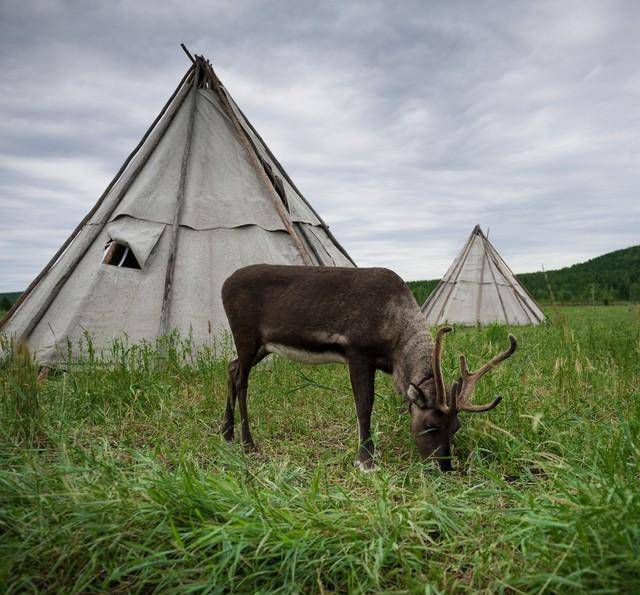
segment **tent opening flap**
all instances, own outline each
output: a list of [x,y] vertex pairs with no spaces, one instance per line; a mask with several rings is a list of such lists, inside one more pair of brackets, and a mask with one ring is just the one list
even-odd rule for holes
[[[118,254],[123,263],[119,266],[127,266],[131,268],[144,268],[145,265],[164,230],[165,224],[141,220],[126,216],[122,216],[107,225],[106,230],[110,240],[102,262],[108,264],[119,264],[115,261]],[[113,250],[113,256],[106,262],[109,250]],[[133,261],[137,262],[137,266],[130,266]]]

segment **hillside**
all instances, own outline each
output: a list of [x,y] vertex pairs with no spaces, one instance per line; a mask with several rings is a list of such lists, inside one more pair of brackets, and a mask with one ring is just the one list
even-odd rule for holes
[[[640,301],[640,245],[605,254],[572,266],[550,271],[518,274],[518,278],[537,301],[545,303],[587,304],[591,303],[606,304],[615,302]],[[408,284],[419,304],[423,304],[428,296],[438,284],[438,279],[431,280],[409,281]],[[0,293],[0,312],[7,310],[19,296],[20,292]],[[548,288],[554,293],[552,297]]]
[[[559,303],[589,303],[608,304],[613,302],[640,301],[640,245],[605,254],[572,266],[550,271],[518,274],[519,279],[537,301],[549,303],[555,301]],[[409,281],[408,283],[419,304],[423,303],[437,284],[439,280]]]
[[545,273],[540,272],[520,274],[518,277],[537,300],[548,301],[589,303],[593,301],[605,304],[618,301],[640,301],[640,245],[605,254],[582,263]]
[[21,292],[8,292],[4,293],[0,293],[0,314],[8,310],[11,306],[18,298],[21,294]]
[[431,280],[411,281],[407,282],[419,305],[421,305],[425,302],[427,298],[436,287],[439,283],[439,279],[435,279]]

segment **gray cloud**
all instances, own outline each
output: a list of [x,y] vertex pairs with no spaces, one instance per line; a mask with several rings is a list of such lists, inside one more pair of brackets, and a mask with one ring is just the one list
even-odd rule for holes
[[180,41],[211,58],[223,81],[301,188],[360,265],[387,265],[409,279],[441,276],[476,222],[490,229],[493,242],[517,272],[562,266],[638,242],[640,147],[638,37],[635,28],[640,10],[634,2],[469,2],[465,3],[383,2],[264,3],[254,2],[3,2],[0,13],[0,290],[23,289],[91,206],[162,105],[188,65],[177,46]]

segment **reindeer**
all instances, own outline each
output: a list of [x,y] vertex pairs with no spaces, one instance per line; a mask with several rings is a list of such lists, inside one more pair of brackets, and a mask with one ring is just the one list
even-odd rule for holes
[[227,441],[233,440],[235,403],[238,398],[241,420],[242,442],[248,450],[255,447],[250,431],[247,407],[247,386],[251,368],[272,352],[298,362],[317,364],[341,362],[348,366],[358,420],[360,444],[356,464],[363,470],[374,470],[374,445],[369,428],[374,401],[374,382],[376,369],[391,374],[395,389],[408,403],[411,416],[411,431],[422,459],[435,457],[442,470],[451,470],[451,441],[459,427],[458,412],[487,412],[500,403],[501,396],[484,405],[472,405],[471,398],[476,382],[492,368],[513,354],[517,345],[515,338],[509,334],[510,347],[474,372],[469,371],[465,356],[460,356],[460,378],[449,386],[445,384],[441,367],[442,340],[452,327],[440,327],[434,343],[424,317],[406,284],[398,275],[388,269],[288,266],[259,264],[239,269],[226,280],[222,288],[222,299],[237,351],[237,358],[228,365],[228,396],[222,430]]

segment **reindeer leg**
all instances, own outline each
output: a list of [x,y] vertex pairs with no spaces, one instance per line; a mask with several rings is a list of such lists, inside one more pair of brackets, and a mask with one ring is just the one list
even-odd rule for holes
[[238,369],[238,373],[236,379],[236,387],[238,398],[241,422],[241,438],[245,450],[251,450],[255,448],[255,444],[251,435],[250,431],[247,404],[247,395],[248,379],[251,368],[251,364],[244,364],[241,362]]
[[236,386],[236,382],[238,367],[238,360],[236,359],[229,363],[228,370],[228,394],[225,412],[222,427],[222,434],[226,440],[230,442],[233,440],[234,432],[234,415],[237,393]]
[[249,373],[252,367],[256,365],[269,354],[261,347],[255,354],[248,356],[244,353],[236,359],[231,362],[228,367],[228,396],[222,426],[222,434],[227,441],[232,441],[234,434],[234,414],[237,397],[240,396],[239,400],[242,428],[242,441],[245,446],[255,447],[250,433],[246,400]]
[[354,395],[358,421],[360,442],[358,456],[355,463],[362,471],[371,471],[375,469],[373,457],[375,448],[371,437],[370,426],[371,417],[374,401],[375,368],[368,364],[349,361],[348,365],[351,383]]
[[252,341],[251,343],[238,346],[238,363],[237,372],[235,376],[235,385],[240,412],[241,424],[241,439],[246,451],[256,448],[250,431],[247,404],[247,394],[248,380],[251,368],[261,361],[268,353],[260,345],[258,341]]

